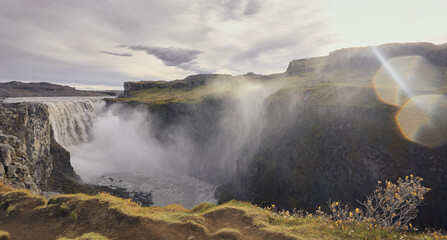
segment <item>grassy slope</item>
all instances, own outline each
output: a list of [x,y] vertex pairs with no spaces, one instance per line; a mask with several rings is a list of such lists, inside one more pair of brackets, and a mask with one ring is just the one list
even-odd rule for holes
[[135,239],[142,239],[149,236],[165,239],[213,239],[435,239],[426,234],[421,234],[398,232],[390,230],[372,229],[362,224],[349,226],[341,229],[332,222],[315,216],[307,216],[301,217],[277,214],[271,211],[244,202],[232,201],[222,205],[203,203],[191,209],[186,209],[179,205],[171,205],[164,207],[141,207],[132,201],[118,198],[105,194],[100,194],[92,196],[82,194],[70,195],[62,195],[46,200],[25,190],[13,190],[4,187],[0,197],[0,230],[8,231],[13,239],[35,239],[42,235],[47,239],[127,239],[131,236]]
[[164,88],[160,89],[158,88],[154,88],[136,91],[132,92],[130,97],[122,99],[109,99],[109,101],[121,101],[130,102],[135,101],[150,104],[156,104],[179,103],[192,103],[197,102],[208,96],[214,95],[215,93],[212,89],[206,86],[200,86],[190,89],[186,89]]

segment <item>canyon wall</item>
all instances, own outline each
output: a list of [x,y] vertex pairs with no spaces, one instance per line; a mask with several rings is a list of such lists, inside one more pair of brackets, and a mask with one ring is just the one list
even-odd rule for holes
[[447,196],[446,184],[447,180],[447,145],[433,148],[422,146],[405,139],[395,122],[395,115],[399,109],[387,106],[380,108],[370,108],[354,106],[312,106],[300,105],[292,112],[286,103],[271,103],[268,107],[267,115],[268,123],[262,134],[262,142],[257,151],[246,160],[243,156],[238,159],[238,169],[234,179],[218,188],[219,201],[224,202],[234,198],[265,206],[275,204],[280,209],[298,208],[313,211],[319,206],[326,206],[327,200],[341,201],[355,207],[359,205],[357,201],[365,201],[365,194],[371,194],[375,188],[378,181],[390,180],[395,181],[411,174],[425,178],[423,184],[432,189],[427,196],[418,221],[418,226],[431,227],[447,227],[447,207],[444,200]]
[[3,179],[12,186],[18,188],[25,188],[30,190],[35,193],[40,193],[40,190],[36,184],[33,173],[36,166],[31,162],[26,154],[26,146],[16,137],[12,135],[5,135],[0,132],[0,178]]
[[[244,125],[240,118],[230,118],[239,134],[227,135],[235,141],[249,129],[253,129],[234,155],[227,155],[227,161],[235,165],[232,178],[223,183],[221,177],[214,183],[222,183],[215,192],[220,202],[236,199],[252,202],[261,206],[276,205],[280,208],[291,209],[295,208],[312,211],[329,200],[340,201],[355,206],[374,190],[378,181],[395,180],[413,174],[424,178],[424,185],[432,189],[418,219],[418,225],[424,227],[447,228],[447,208],[444,201],[447,197],[447,173],[447,146],[445,142],[435,146],[425,146],[409,139],[402,130],[397,118],[403,104],[397,106],[382,100],[375,78],[382,69],[382,63],[370,47],[338,50],[325,57],[297,60],[291,62],[286,72],[282,74],[256,77],[257,83],[266,84],[273,82],[284,85],[265,99],[260,95],[254,97],[261,100],[264,109],[254,122]],[[207,152],[209,144],[216,141],[222,120],[233,113],[234,106],[240,106],[244,101],[231,101],[227,96],[240,90],[236,87],[222,95],[209,94],[206,105],[201,102],[193,104],[163,101],[147,104],[150,111],[161,120],[159,136],[169,138],[162,131],[185,121],[189,135],[195,137],[194,144],[203,147],[195,165],[203,168],[199,173],[206,175],[208,179],[219,175],[221,167],[215,162],[225,152],[226,144],[214,151]],[[414,81],[420,83],[430,83],[429,78],[436,75],[434,85],[426,85],[434,90],[419,91],[417,87],[405,101],[421,94],[436,94],[441,97],[446,96],[447,76],[447,45],[435,45],[428,43],[388,44],[376,47],[385,60],[408,56],[413,63],[422,59],[420,69],[411,64],[401,75],[421,74]],[[243,112],[251,114],[251,104]],[[393,78],[383,82],[393,84]],[[385,90],[396,85],[384,85]],[[239,96],[243,99],[246,88]],[[254,80],[248,76],[244,76],[246,80]],[[154,97],[148,91],[146,97]],[[225,82],[235,77],[220,80]],[[442,107],[435,110],[443,113]],[[446,134],[441,127],[439,133]]]
[[[253,202],[261,206],[275,204],[280,208],[314,210],[330,199],[339,200],[354,205],[366,195],[372,192],[378,180],[394,180],[412,174],[425,178],[423,184],[433,190],[428,195],[419,220],[419,226],[440,227],[447,228],[447,208],[444,201],[447,196],[446,182],[447,160],[447,145],[427,146],[415,143],[405,136],[396,121],[400,107],[382,102],[372,81],[382,64],[373,56],[370,48],[338,50],[326,57],[292,61],[285,73],[265,76],[253,74],[235,77],[214,74],[190,76],[183,80],[168,82],[147,82],[125,83],[125,95],[129,96],[138,91],[151,89],[140,103],[136,97],[130,102],[126,102],[126,98],[109,100],[108,105],[122,104],[121,113],[123,117],[130,116],[125,109],[142,108],[150,113],[151,134],[161,146],[173,146],[186,151],[180,156],[173,156],[171,166],[184,169],[189,175],[220,185],[215,193],[221,202],[236,199]],[[0,111],[0,130],[4,131],[0,147],[4,172],[0,171],[3,176],[12,176],[14,184],[31,188],[30,179],[41,189],[51,188],[51,184],[62,183],[55,176],[77,178],[69,164],[69,153],[55,142],[49,119],[48,105],[22,103],[18,104],[2,104]],[[416,54],[425,57],[440,76],[438,83],[446,85],[446,45],[418,44],[383,45],[378,47],[387,58]],[[182,89],[178,94],[188,94],[188,102],[181,102],[182,98],[164,101],[143,102],[144,98],[164,89],[166,95],[173,95],[174,90],[168,92],[165,88]],[[223,95],[211,92],[205,97],[189,100],[199,94],[194,90],[217,80],[229,83]],[[442,87],[436,89],[438,95],[445,95]],[[11,164],[10,159],[17,159],[17,164]],[[239,82],[249,81],[248,85]],[[56,168],[59,174],[54,174]]]
[[0,106],[0,139],[0,146],[2,165],[0,168],[0,175],[14,186],[21,188],[26,188],[38,193],[44,190],[58,190],[51,187],[50,179],[59,173],[59,178],[52,181],[56,183],[63,178],[71,178],[76,179],[76,175],[71,167],[69,159],[69,153],[62,148],[54,139],[53,130],[51,125],[50,116],[47,105],[40,103],[1,103]]
[[1,104],[0,117],[0,128],[4,134],[13,135],[21,142],[22,148],[27,158],[29,167],[29,173],[33,178],[34,183],[42,189],[45,189],[53,167],[52,160],[50,154],[50,148],[52,140],[52,131],[49,119],[49,113],[47,107],[42,104],[20,103],[4,103]]
[[[365,98],[364,102],[356,101],[336,102],[333,96],[326,100],[327,89],[320,89],[312,91],[300,91],[300,99],[285,99],[272,97],[264,102],[265,110],[260,117],[265,122],[240,145],[234,155],[227,155],[228,147],[225,142],[218,142],[223,130],[220,125],[232,102],[227,99],[212,99],[196,104],[137,105],[146,107],[157,120],[153,123],[156,137],[162,142],[171,142],[175,131],[182,129],[182,133],[188,137],[196,155],[186,167],[190,175],[219,185],[216,191],[216,196],[221,203],[234,199],[248,201],[264,207],[274,204],[280,209],[304,209],[312,212],[319,206],[325,206],[328,200],[341,201],[352,206],[359,206],[357,200],[363,201],[366,194],[372,193],[378,181],[388,180],[393,181],[411,174],[425,178],[423,184],[432,189],[427,196],[417,224],[424,227],[447,227],[447,208],[443,200],[447,198],[447,189],[445,185],[447,181],[447,145],[432,147],[423,146],[406,139],[396,123],[396,118],[399,108],[382,103],[371,88],[342,87],[337,94],[355,98]],[[238,135],[229,135],[231,141],[237,141]],[[244,126],[243,122],[235,122],[235,128]],[[127,104],[127,108],[136,107],[135,103]],[[240,135],[244,135],[246,130],[239,130]],[[260,123],[256,122],[251,127]]]

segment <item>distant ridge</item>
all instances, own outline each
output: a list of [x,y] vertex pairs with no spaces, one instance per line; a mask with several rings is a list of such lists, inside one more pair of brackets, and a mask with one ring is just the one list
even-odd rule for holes
[[51,97],[74,96],[114,96],[118,94],[118,91],[87,91],[77,90],[72,87],[54,84],[45,82],[33,83],[26,83],[15,81],[10,81],[12,82],[0,83],[0,98],[15,97]]

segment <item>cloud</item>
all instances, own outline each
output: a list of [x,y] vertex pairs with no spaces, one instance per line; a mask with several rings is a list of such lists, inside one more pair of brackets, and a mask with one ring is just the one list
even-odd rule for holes
[[196,61],[192,61],[192,62],[183,63],[175,67],[177,67],[181,69],[191,71],[198,74],[209,73],[214,73],[214,71],[201,67]]
[[140,79],[128,76],[107,66],[92,65],[86,62],[75,63],[71,61],[65,61],[58,59],[54,59],[40,54],[27,52],[22,49],[5,48],[0,42],[0,72],[0,82],[5,81],[13,81],[50,82],[66,85],[104,85],[104,89],[109,88],[122,88],[122,81],[135,81]]
[[[302,49],[314,49],[314,41],[307,41],[325,30],[321,26],[313,27],[309,32],[305,26],[316,22],[310,18],[318,15],[293,2],[278,3],[273,0],[219,0],[201,1],[175,0],[155,1],[135,0],[130,3],[123,1],[99,1],[81,0],[66,2],[46,0],[38,3],[32,0],[0,1],[0,64],[0,81],[12,80],[31,81],[55,81],[66,84],[102,85],[120,86],[123,81],[160,79],[167,80],[180,79],[195,73],[218,73],[241,74],[251,71],[258,73],[270,73],[284,71],[289,60],[301,57]],[[104,46],[115,46],[120,44],[116,49],[104,49]],[[118,57],[107,57],[104,54]]]
[[246,6],[245,10],[244,10],[243,14],[247,16],[253,15],[259,12],[261,8],[261,3],[257,1],[250,1]]
[[116,56],[130,57],[134,56],[130,53],[118,53],[107,51],[98,51],[96,52],[100,53]]
[[[198,57],[198,55],[203,53],[202,51],[186,49],[171,47],[167,48],[161,47],[153,47],[133,45],[130,46],[120,45],[117,47],[126,47],[134,51],[144,51],[148,54],[156,57],[162,61],[166,66],[174,66],[186,70],[191,70],[195,69],[195,72],[199,70],[197,62],[193,61]],[[202,70],[198,71],[202,73]]]
[[280,39],[264,40],[260,41],[253,45],[248,49],[244,51],[242,51],[236,54],[233,58],[235,60],[244,60],[257,57],[261,54],[265,52],[276,50],[289,47],[295,45],[299,44],[298,40],[283,38],[278,38]]
[[[120,86],[123,81],[164,79],[169,80],[183,78],[194,73],[207,72],[238,74],[251,72],[266,74],[285,71],[289,60],[328,54],[339,48],[371,45],[389,42],[427,41],[438,43],[445,42],[446,31],[439,29],[438,23],[446,21],[447,15],[443,11],[447,6],[447,0],[434,0],[433,5],[422,2],[398,0],[394,1],[378,0],[368,4],[353,0],[328,1],[324,0],[306,1],[250,0],[202,0],[198,1],[182,0],[149,1],[145,0],[120,1],[114,0],[95,1],[87,0],[65,1],[43,0],[0,0],[0,81],[14,80],[31,81],[56,81],[62,83],[70,83]],[[104,46],[114,46],[124,44],[118,49],[109,49]],[[104,54],[123,57],[106,57]],[[374,17],[379,11],[381,18]],[[137,54],[136,50],[146,54]]]

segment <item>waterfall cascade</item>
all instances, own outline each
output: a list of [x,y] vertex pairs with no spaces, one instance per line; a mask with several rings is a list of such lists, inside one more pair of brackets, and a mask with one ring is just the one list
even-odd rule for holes
[[105,104],[101,101],[105,97],[22,97],[20,98],[9,98],[4,101],[9,103],[24,102],[29,102],[42,103],[48,106],[48,109],[50,113],[50,119],[56,141],[64,147],[66,148],[88,142],[92,139],[91,130],[94,120],[97,116],[97,112]]
[[[173,166],[179,164],[186,157],[175,153],[179,151],[178,146],[165,146],[155,137],[150,134],[151,130],[150,115],[143,110],[129,109],[118,107],[106,107],[101,98],[42,98],[26,99],[26,101],[40,102],[47,105],[54,134],[55,140],[71,153],[71,162],[75,170],[85,182],[116,188],[123,188],[130,192],[136,192],[151,193],[153,203],[161,206],[174,203],[180,203],[187,207],[192,207],[202,202],[216,203],[213,193],[214,186],[190,176],[183,175],[176,171]],[[162,167],[169,160],[176,162],[170,167]]]
[[92,100],[87,100],[83,101],[73,101],[51,102],[47,103],[50,113],[50,120],[52,124],[54,132],[54,136],[57,142],[66,148],[75,145],[88,142],[90,141],[92,136],[91,131],[94,120],[97,116],[97,112],[95,111],[96,103]]
[[235,88],[224,102],[204,102],[192,107],[190,115],[182,115],[183,109],[168,109],[169,118],[179,117],[178,121],[167,124],[163,114],[158,115],[143,107],[134,107],[118,104],[107,106],[98,98],[54,98],[34,99],[47,105],[54,134],[55,140],[70,152],[73,167],[83,180],[90,183],[125,189],[129,191],[140,191],[153,193],[152,199],[155,205],[164,205],[174,203],[180,203],[187,207],[192,207],[202,202],[216,202],[214,195],[214,184],[220,184],[230,179],[236,170],[236,164],[242,164],[259,146],[263,127],[264,100],[279,89],[280,84],[265,86],[255,82],[237,82],[220,83],[213,87],[217,89],[226,89],[228,84]]

